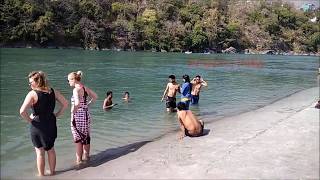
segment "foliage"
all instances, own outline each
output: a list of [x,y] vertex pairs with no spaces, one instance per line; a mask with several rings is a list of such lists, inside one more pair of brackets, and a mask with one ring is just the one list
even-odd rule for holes
[[[149,50],[184,51],[189,50],[197,52],[202,52],[209,48],[218,52],[231,46],[240,51],[246,49],[261,50],[272,49],[277,51],[314,52],[319,52],[320,36],[319,22],[320,16],[320,9],[304,12],[281,2],[264,0],[254,1],[230,0],[204,0],[200,1],[172,0],[50,0],[4,0],[0,5],[1,10],[0,25],[1,46],[20,45],[26,45],[30,44],[41,47],[56,46],[81,46],[86,49],[117,48],[137,50]],[[316,16],[316,21],[311,22]]]

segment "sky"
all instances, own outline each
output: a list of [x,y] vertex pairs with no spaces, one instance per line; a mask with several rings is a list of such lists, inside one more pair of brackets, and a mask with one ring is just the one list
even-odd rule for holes
[[303,4],[310,3],[314,4],[316,7],[316,8],[319,7],[319,0],[281,0],[283,1],[291,3],[295,5],[295,7],[299,7],[298,8],[302,6]]

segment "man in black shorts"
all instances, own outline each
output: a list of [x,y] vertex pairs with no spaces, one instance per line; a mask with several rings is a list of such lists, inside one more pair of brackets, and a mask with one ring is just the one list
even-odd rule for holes
[[176,111],[176,93],[179,92],[180,94],[180,85],[175,81],[175,77],[174,75],[170,75],[168,78],[169,83],[167,85],[162,97],[161,101],[163,101],[165,97],[166,99],[166,107],[168,112],[172,112]]

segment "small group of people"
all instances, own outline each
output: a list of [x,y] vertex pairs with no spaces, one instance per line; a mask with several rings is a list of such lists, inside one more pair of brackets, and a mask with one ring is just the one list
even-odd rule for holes
[[[204,122],[197,119],[189,109],[190,102],[193,106],[199,103],[200,91],[202,87],[207,86],[207,82],[199,75],[197,75],[190,81],[190,76],[186,74],[182,76],[183,82],[181,86],[176,81],[175,75],[169,75],[168,82],[163,94],[161,101],[166,100],[166,107],[168,112],[173,112],[177,111],[178,118],[179,124],[180,122],[181,133],[180,137],[181,139],[186,136],[193,137],[201,136],[203,134]],[[179,103],[176,103],[176,96],[177,92],[181,94],[181,99]]]
[[[31,89],[25,98],[23,103],[20,108],[20,116],[30,124],[30,134],[33,145],[35,149],[37,166],[39,176],[45,176],[45,152],[47,152],[49,168],[49,175],[55,175],[56,159],[56,155],[54,145],[57,135],[57,128],[56,121],[64,112],[68,106],[68,102],[64,96],[56,89],[54,89],[49,85],[46,74],[42,71],[34,71],[28,74],[29,85]],[[67,77],[69,86],[73,88],[71,100],[71,118],[70,123],[71,131],[75,145],[76,153],[76,165],[88,161],[90,157],[90,144],[91,138],[90,134],[91,124],[91,117],[89,109],[91,104],[95,103],[98,97],[96,93],[91,89],[83,84],[81,81],[83,74],[81,71],[69,73]],[[202,135],[204,126],[203,122],[195,117],[189,109],[189,104],[197,104],[199,101],[200,88],[208,85],[198,74],[191,82],[188,75],[183,76],[184,82],[181,87],[175,80],[175,76],[170,74],[168,83],[161,101],[166,97],[166,106],[169,111],[174,111],[176,107],[182,133],[180,139],[185,136],[196,137]],[[105,110],[109,109],[116,105],[112,101],[112,91],[108,91],[102,107]],[[128,102],[130,99],[129,92],[125,92],[122,99]],[[181,93],[181,101],[176,105],[176,92]],[[55,113],[56,102],[60,105]],[[32,111],[31,115],[29,112],[30,108]]]
[[[62,115],[68,106],[68,102],[64,96],[57,90],[50,87],[45,73],[41,71],[34,71],[28,74],[29,85],[31,89],[27,95],[20,109],[20,114],[30,125],[30,133],[32,142],[35,148],[37,159],[38,176],[44,176],[45,162],[45,153],[47,150],[49,169],[49,175],[55,175],[56,159],[56,155],[54,147],[55,140],[57,137],[57,130],[56,119]],[[92,90],[81,82],[82,72],[78,71],[79,72],[72,72],[68,74],[68,83],[73,88],[71,100],[71,122],[70,124],[74,142],[76,147],[76,163],[79,164],[85,161],[89,160],[90,146],[90,128],[91,118],[89,108],[97,99],[97,94]],[[59,108],[57,112],[54,112],[56,103],[57,101],[59,104]],[[27,112],[32,108],[32,113]]]
[[[108,110],[112,109],[113,107],[117,105],[117,103],[113,103],[112,98],[113,98],[113,94],[112,91],[107,91],[106,95],[106,99],[105,97],[102,107],[102,108],[107,111]],[[124,91],[123,98],[122,96],[123,101],[128,102],[130,101],[130,96],[128,91],[126,91],[125,93]]]

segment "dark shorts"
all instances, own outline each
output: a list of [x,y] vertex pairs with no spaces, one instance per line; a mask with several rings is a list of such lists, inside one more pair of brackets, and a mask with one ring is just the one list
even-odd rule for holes
[[198,96],[196,95],[191,95],[191,104],[198,104],[199,100],[199,94]]
[[166,108],[174,108],[172,109],[176,108],[176,98],[174,97],[170,97],[168,96],[166,100]]
[[190,100],[186,101],[180,101],[185,104],[186,108],[185,110],[189,110],[190,102]]
[[203,133],[204,125],[199,124],[201,125],[201,130],[199,134],[192,135],[190,134],[189,133],[187,129],[185,129],[185,135],[191,137],[198,137],[203,135]]
[[54,147],[54,143],[57,136],[57,131],[56,120],[54,119],[47,121],[51,123],[40,123],[37,116],[32,121],[30,127],[30,134],[33,145],[37,148],[41,148],[42,147],[47,151]]
[[46,135],[40,132],[32,131],[31,134],[31,139],[34,146],[34,147],[39,148],[43,147],[45,151],[47,151],[53,148],[54,147],[54,143],[56,138],[54,137],[49,137]]

